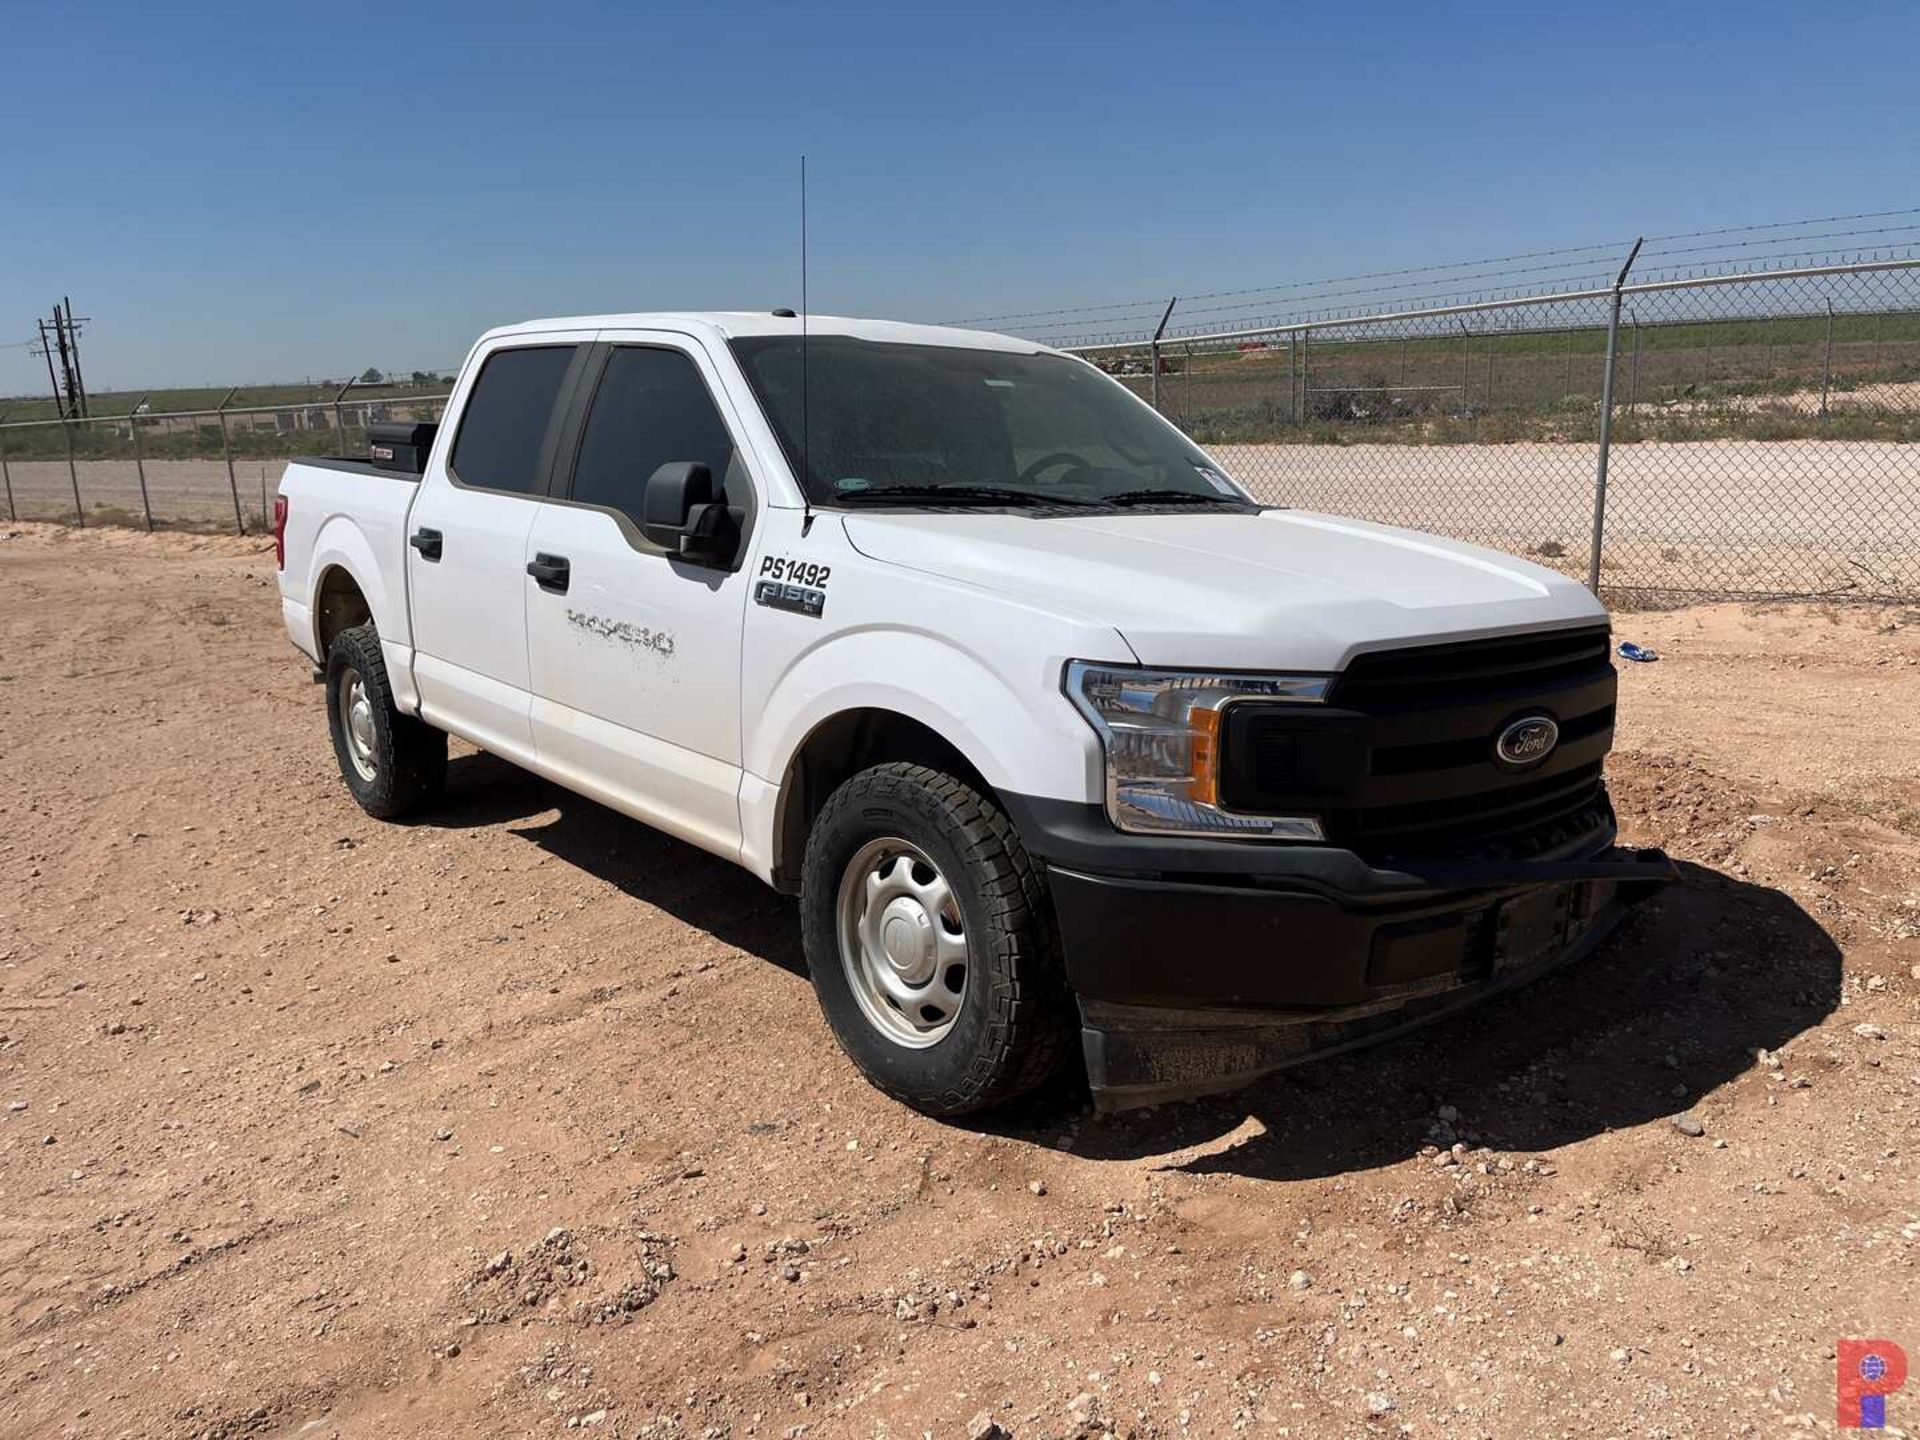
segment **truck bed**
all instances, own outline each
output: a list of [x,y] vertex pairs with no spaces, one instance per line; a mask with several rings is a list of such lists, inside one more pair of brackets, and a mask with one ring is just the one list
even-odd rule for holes
[[339,566],[353,577],[363,592],[384,645],[394,650],[389,662],[404,667],[412,643],[409,608],[406,602],[407,522],[420,477],[378,467],[368,460],[342,457],[303,457],[288,464],[278,488],[287,501],[283,600],[290,631],[318,664],[321,659],[312,611],[330,568]]
[[310,456],[298,458],[294,463],[307,467],[335,470],[417,486],[422,476],[378,466],[370,460],[361,457],[339,456]]

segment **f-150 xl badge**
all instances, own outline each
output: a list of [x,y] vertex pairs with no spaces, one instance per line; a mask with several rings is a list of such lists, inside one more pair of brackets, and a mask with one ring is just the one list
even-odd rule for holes
[[769,555],[763,558],[754,592],[756,604],[818,618],[823,614],[826,597],[826,586],[831,574],[831,565],[796,560],[790,557]]
[[823,614],[826,597],[825,591],[804,586],[774,581],[762,580],[756,583],[755,594],[756,603],[771,608],[786,610],[816,618]]

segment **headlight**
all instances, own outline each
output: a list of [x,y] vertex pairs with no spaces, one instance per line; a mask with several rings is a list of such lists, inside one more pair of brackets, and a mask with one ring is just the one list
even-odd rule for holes
[[1065,691],[1104,741],[1107,813],[1115,825],[1125,831],[1177,835],[1320,840],[1325,838],[1317,818],[1235,814],[1221,808],[1218,800],[1222,710],[1237,701],[1318,702],[1325,698],[1329,677],[1310,675],[1244,675],[1167,671],[1075,661],[1067,664]]

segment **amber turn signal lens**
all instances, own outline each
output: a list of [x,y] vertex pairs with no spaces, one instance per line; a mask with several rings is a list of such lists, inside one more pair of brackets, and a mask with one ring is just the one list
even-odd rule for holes
[[1218,805],[1218,773],[1220,721],[1220,709],[1195,707],[1189,714],[1191,771],[1188,795],[1193,802],[1211,806]]

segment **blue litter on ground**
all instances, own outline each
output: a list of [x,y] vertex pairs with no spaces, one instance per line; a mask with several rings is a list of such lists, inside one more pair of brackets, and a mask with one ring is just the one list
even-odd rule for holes
[[1619,655],[1630,661],[1647,663],[1656,661],[1660,658],[1658,652],[1650,647],[1643,647],[1631,642],[1623,642],[1618,648]]

